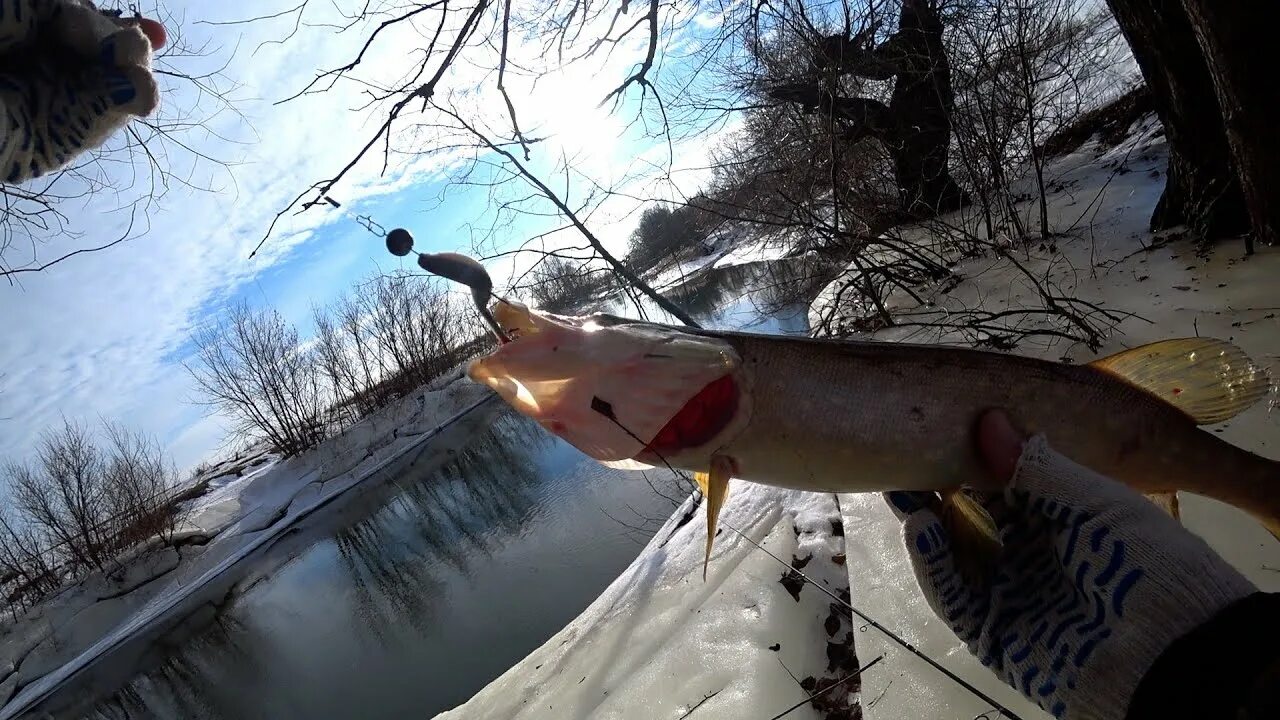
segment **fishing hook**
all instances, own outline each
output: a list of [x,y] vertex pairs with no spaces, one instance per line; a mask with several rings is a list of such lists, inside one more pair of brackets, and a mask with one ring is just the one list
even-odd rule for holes
[[[500,299],[492,291],[492,280],[483,266],[471,257],[456,253],[419,253],[417,262],[422,269],[430,273],[469,287],[478,312],[501,343],[510,342],[510,338],[488,309],[489,298]],[[412,252],[414,240],[412,236],[405,228],[395,228],[386,235],[386,246],[393,255],[403,257]]]

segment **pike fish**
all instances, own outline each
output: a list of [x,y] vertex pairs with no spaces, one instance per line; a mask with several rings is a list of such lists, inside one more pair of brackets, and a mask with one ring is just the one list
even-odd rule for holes
[[1233,344],[1209,338],[1183,338],[1152,343],[1079,366],[1007,354],[944,346],[825,340],[670,327],[604,315],[566,317],[534,312],[518,304],[499,300],[491,312],[512,340],[469,365],[468,377],[492,388],[510,405],[594,459],[615,467],[668,466],[695,472],[707,500],[707,558],[731,478],[806,491],[839,492],[902,490],[941,491],[955,532],[993,537],[980,509],[956,489],[990,485],[975,450],[971,430],[983,410],[1003,407],[1026,434],[1044,433],[1055,448],[1080,463],[1149,495],[1167,495],[1180,490],[1208,496],[1250,511],[1274,533],[1280,526],[1280,464],[1234,446],[1197,426],[1227,421],[1271,391],[1270,377]]
[[[668,467],[694,472],[705,496],[707,518],[706,567],[730,479],[801,490],[833,493],[900,490],[935,491],[959,561],[963,550],[974,566],[993,565],[999,546],[991,519],[962,488],[991,488],[971,435],[980,414],[1001,407],[1024,434],[1043,433],[1056,450],[1151,497],[1176,515],[1176,491],[1205,495],[1248,511],[1280,539],[1280,463],[1246,451],[1199,427],[1229,420],[1275,390],[1268,373],[1232,343],[1210,338],[1178,338],[1144,345],[1081,365],[950,346],[817,339],[674,327],[605,315],[574,317],[542,313],[500,298],[489,309],[479,300],[490,294],[486,285],[476,295],[478,307],[502,341],[497,350],[468,364],[468,377],[493,389],[511,406],[602,464],[623,468]],[[447,276],[477,287],[489,281],[483,271],[449,261]]]

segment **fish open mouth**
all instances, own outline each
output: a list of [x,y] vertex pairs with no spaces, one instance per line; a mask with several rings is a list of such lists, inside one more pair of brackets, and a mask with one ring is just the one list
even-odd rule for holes
[[598,461],[624,466],[646,465],[635,458],[670,452],[713,437],[730,422],[738,406],[738,386],[732,376],[741,362],[730,345],[716,338],[681,333],[677,329],[643,323],[605,323],[591,316],[571,317],[540,313],[514,301],[498,300],[489,311],[510,339],[489,355],[470,362],[467,373],[472,380],[490,386],[510,405]]

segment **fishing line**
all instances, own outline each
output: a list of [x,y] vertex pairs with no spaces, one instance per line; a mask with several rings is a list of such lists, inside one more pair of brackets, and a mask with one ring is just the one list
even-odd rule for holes
[[[806,582],[821,591],[846,609],[917,657],[921,659],[984,702],[989,704],[1011,720],[1022,720],[1021,717],[940,664],[908,642],[825,587],[806,575],[802,570],[796,568],[775,555],[760,544],[730,524],[721,520],[718,525],[730,530],[773,559],[789,571],[797,574]],[[613,413],[611,404],[597,397],[593,397],[592,409],[610,420],[632,438],[643,445],[648,445],[622,424]],[[687,482],[692,484],[687,475],[676,469],[659,453],[655,453],[669,471]]]
[[350,219],[363,227],[372,234],[378,237],[385,237],[387,234],[386,228],[368,215],[358,215],[344,209],[340,203],[326,194],[322,199],[341,213]]
[[804,705],[829,692],[837,687],[846,683],[853,679],[860,677],[864,671],[875,665],[884,659],[884,655],[880,655],[865,665],[850,673],[845,677],[835,682],[823,689],[811,695],[780,713],[768,719],[771,720],[779,720]]
[[823,586],[810,578],[801,570],[796,568],[779,558],[756,541],[727,523],[721,522],[721,525],[732,531],[769,556],[788,570],[797,574],[811,585],[818,589],[867,623],[895,641],[917,657],[925,661],[939,671],[1012,720],[1022,720],[1019,716],[916,648],[912,644],[900,637]]

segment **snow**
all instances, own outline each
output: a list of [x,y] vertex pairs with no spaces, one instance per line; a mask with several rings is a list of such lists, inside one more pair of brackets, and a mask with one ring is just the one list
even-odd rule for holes
[[665,292],[671,288],[692,280],[705,271],[774,260],[784,257],[791,245],[782,238],[775,237],[757,238],[744,237],[741,231],[720,230],[707,241],[712,251],[696,258],[676,263],[662,270],[648,280],[653,287]]
[[752,243],[746,243],[734,247],[714,262],[713,268],[723,268],[739,265],[763,262],[780,259],[786,255],[787,246],[779,243],[765,240]]

